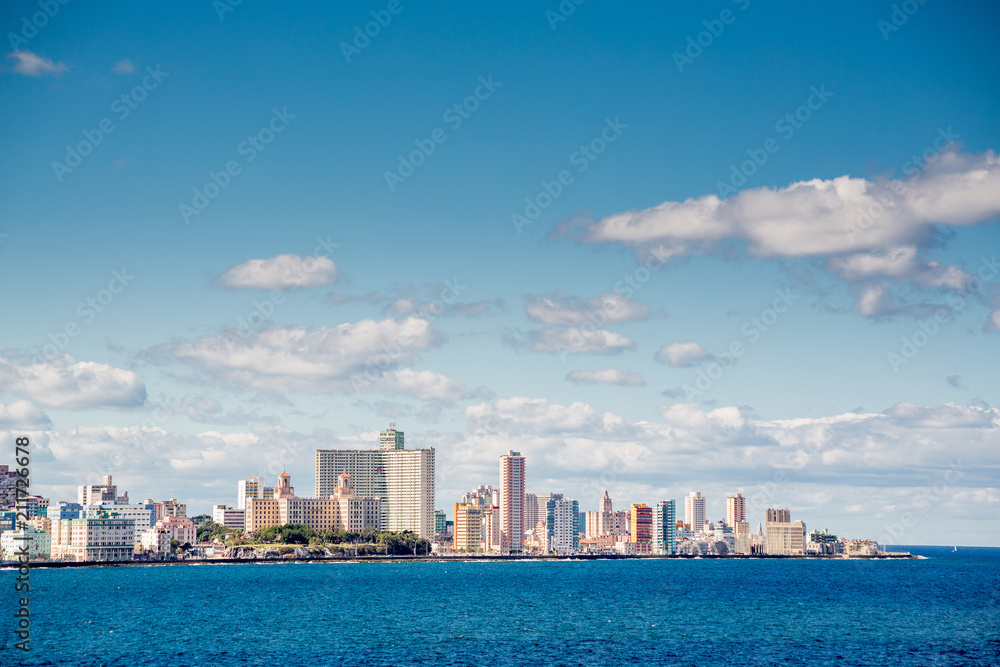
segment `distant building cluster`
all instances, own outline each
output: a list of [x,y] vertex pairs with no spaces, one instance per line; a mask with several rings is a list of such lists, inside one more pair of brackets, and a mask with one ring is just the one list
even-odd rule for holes
[[452,521],[444,510],[435,509],[435,449],[405,449],[404,434],[392,424],[379,434],[378,449],[316,450],[315,497],[297,497],[290,475],[282,471],[273,487],[260,477],[250,476],[237,482],[235,506],[215,504],[210,516],[188,518],[186,504],[175,499],[134,501],[106,475],[99,484],[79,485],[76,501],[51,502],[39,496],[16,498],[16,472],[0,464],[0,559],[12,559],[27,546],[32,560],[111,562],[139,559],[163,560],[178,551],[197,550],[197,528],[209,520],[233,536],[288,524],[301,524],[316,530],[412,532],[432,541],[436,555],[491,554],[512,556],[597,554],[620,555],[774,555],[873,556],[881,553],[875,542],[839,538],[824,531],[807,533],[804,521],[792,521],[790,509],[766,509],[764,522],[751,531],[745,498],[738,493],[727,498],[725,518],[712,523],[706,516],[706,499],[696,490],[684,497],[682,507],[669,498],[650,505],[636,502],[617,512],[606,490],[596,511],[581,511],[578,501],[559,493],[528,493],[525,456],[512,450],[500,456],[498,486],[483,485],[463,494],[452,506]]

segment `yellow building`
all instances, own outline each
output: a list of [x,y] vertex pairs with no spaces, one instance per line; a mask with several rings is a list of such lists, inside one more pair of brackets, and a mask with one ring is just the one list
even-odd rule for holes
[[468,503],[454,503],[453,547],[456,551],[461,550],[468,552],[478,552],[482,550],[482,511],[476,504]]
[[245,532],[253,532],[259,528],[293,524],[303,524],[317,531],[340,528],[357,533],[366,527],[378,528],[380,516],[380,500],[376,498],[358,498],[350,484],[350,475],[344,473],[339,476],[333,495],[326,498],[302,498],[295,496],[289,475],[283,472],[280,476],[272,498],[248,498],[245,519]]

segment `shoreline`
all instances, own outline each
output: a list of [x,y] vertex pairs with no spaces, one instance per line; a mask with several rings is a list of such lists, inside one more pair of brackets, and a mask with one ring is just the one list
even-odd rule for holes
[[[309,563],[409,563],[416,562],[439,563],[470,562],[582,561],[633,560],[812,560],[837,561],[906,560],[921,559],[914,554],[891,554],[871,556],[852,556],[848,558],[841,556],[749,554],[737,555],[683,555],[677,554],[661,555],[581,554],[577,555],[531,555],[509,556],[494,555],[484,556],[463,555],[449,556],[414,556],[410,555],[388,556],[375,555],[337,558],[315,558],[309,557],[244,559],[222,558],[157,561],[131,561],[111,562],[89,561],[78,562],[74,561],[58,562],[43,561],[26,563],[31,569],[93,567],[169,566],[178,565]],[[2,561],[0,565],[0,570],[16,570],[22,565],[14,561]]]

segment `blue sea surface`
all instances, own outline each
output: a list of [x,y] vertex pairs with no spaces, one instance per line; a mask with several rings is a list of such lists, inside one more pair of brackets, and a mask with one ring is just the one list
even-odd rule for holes
[[0,665],[153,665],[493,665],[1000,665],[1000,549],[910,548],[928,559],[887,561],[706,559],[494,562],[277,563],[32,569],[30,574],[31,652],[14,649],[15,571],[0,571],[3,643]]

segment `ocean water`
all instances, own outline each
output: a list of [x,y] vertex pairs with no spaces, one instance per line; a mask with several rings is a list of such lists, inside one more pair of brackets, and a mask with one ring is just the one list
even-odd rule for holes
[[31,653],[13,649],[14,571],[0,571],[2,648],[0,665],[295,665],[700,665],[1000,665],[1000,549],[912,548],[928,559],[888,561],[803,560],[656,560],[544,562],[302,563],[119,567],[31,570]]

